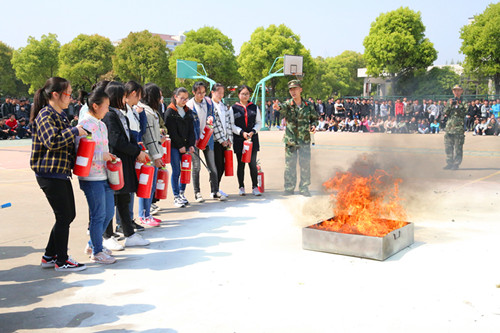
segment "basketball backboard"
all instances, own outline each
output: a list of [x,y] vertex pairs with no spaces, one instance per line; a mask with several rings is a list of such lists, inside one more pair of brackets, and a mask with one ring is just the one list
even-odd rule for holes
[[303,57],[301,56],[289,55],[284,55],[284,67],[283,72],[285,76],[289,75],[302,76],[303,74]]
[[197,69],[198,64],[196,61],[192,61],[184,60],[177,59],[177,70],[176,77],[179,78],[186,79],[190,79],[195,77],[199,75]]

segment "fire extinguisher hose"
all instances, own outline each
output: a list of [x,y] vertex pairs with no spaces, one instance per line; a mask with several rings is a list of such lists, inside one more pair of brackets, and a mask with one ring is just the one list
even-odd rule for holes
[[209,173],[210,175],[212,171],[208,168],[207,164],[202,160],[199,154],[195,151],[194,152],[194,153],[198,158],[207,170]]

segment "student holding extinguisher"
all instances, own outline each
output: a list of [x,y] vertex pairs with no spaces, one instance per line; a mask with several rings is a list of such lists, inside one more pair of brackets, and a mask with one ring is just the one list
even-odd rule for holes
[[182,87],[175,89],[171,102],[166,111],[166,124],[171,141],[171,165],[172,169],[171,184],[174,196],[174,205],[179,208],[184,208],[188,204],[186,197],[181,197],[181,193],[184,193],[187,184],[180,184],[181,160],[183,154],[188,153],[193,154],[195,142],[194,123],[193,112],[185,105],[189,99],[188,90]]
[[[141,149],[137,142],[135,137],[131,134],[124,101],[125,93],[125,88],[123,84],[118,82],[110,82],[104,90],[109,97],[110,103],[109,111],[102,120],[107,125],[110,152],[114,154],[121,159],[123,167],[124,183],[124,187],[120,190],[115,192],[115,203],[121,222],[125,238],[125,247],[150,245],[150,242],[142,238],[139,234],[134,231],[134,225],[129,213],[130,193],[137,192],[138,182],[135,170],[135,162],[136,160],[142,163],[146,163],[146,154]],[[120,245],[116,240],[105,233],[107,237],[103,244],[109,249],[120,249]]]
[[144,111],[147,117],[147,125],[143,137],[143,142],[149,154],[151,160],[154,164],[154,172],[153,183],[149,198],[139,198],[139,223],[146,225],[156,227],[160,226],[161,220],[157,219],[152,216],[150,211],[153,198],[156,188],[157,175],[158,169],[164,166],[162,159],[163,154],[162,139],[160,132],[160,116],[156,110],[159,108],[162,95],[160,88],[155,83],[149,83],[144,86],[144,94],[137,106],[144,109]]
[[[102,264],[112,264],[117,260],[111,255],[111,251],[103,247],[103,233],[114,214],[114,191],[110,188],[106,171],[106,162],[115,158],[115,156],[109,153],[108,140],[108,133],[106,125],[101,121],[108,111],[109,105],[109,98],[102,86],[94,90],[87,98],[88,111],[79,124],[92,135],[92,139],[95,143],[95,147],[90,172],[87,177],[79,177],[79,184],[86,197],[89,208],[90,222],[89,226],[90,240],[85,249],[85,253],[91,256],[91,261]],[[77,140],[77,147],[79,146],[81,136]]]
[[30,117],[30,121],[32,128],[32,148],[30,166],[35,173],[37,182],[46,196],[55,216],[55,223],[52,229],[41,263],[42,268],[54,268],[58,271],[80,271],[86,269],[85,265],[77,262],[68,256],[68,242],[70,225],[76,215],[74,195],[70,179],[75,159],[75,136],[87,134],[81,126],[71,127],[70,123],[63,110],[67,108],[71,100],[72,87],[66,79],[58,77],[52,77],[47,80],[44,86],[36,91]]
[[251,93],[251,89],[246,85],[241,85],[238,89],[238,96],[240,101],[233,105],[229,112],[231,117],[234,145],[234,151],[237,157],[237,176],[239,184],[239,196],[245,196],[244,179],[244,173],[245,163],[242,162],[244,140],[250,140],[253,144],[251,158],[249,165],[252,184],[252,193],[256,196],[262,195],[258,188],[257,172],[257,153],[260,147],[258,135],[257,131],[261,128],[262,119],[260,110],[258,106],[249,101]]

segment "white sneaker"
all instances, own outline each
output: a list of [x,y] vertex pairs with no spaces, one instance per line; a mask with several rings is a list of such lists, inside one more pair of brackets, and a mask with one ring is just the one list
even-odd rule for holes
[[196,192],[198,193],[195,193],[195,198],[196,202],[201,203],[203,203],[205,201],[200,192]]
[[125,242],[125,247],[140,246],[145,246],[150,244],[151,243],[147,240],[146,240],[140,235],[138,233],[134,233],[134,234],[128,237],[126,237]]
[[150,211],[150,215],[154,215],[158,213],[160,209],[156,204],[151,204]]
[[180,191],[179,196],[182,200],[184,204],[185,206],[186,204],[186,206],[190,204],[186,197],[185,196],[184,191]]
[[211,193],[211,198],[215,200],[224,201],[225,201],[227,200],[227,196],[221,194],[220,192],[215,192],[217,193]]
[[245,196],[245,191],[244,187],[240,187],[239,190],[239,195],[241,196]]
[[255,187],[254,189],[253,187],[252,194],[255,196],[261,196],[261,193],[257,187]]
[[180,196],[175,196],[174,199],[174,206],[178,208],[184,208],[185,206],[184,202]]
[[114,238],[111,238],[107,239],[103,239],[103,247],[113,251],[120,251],[124,250],[124,247]]
[[[93,251],[92,247],[87,243],[85,248],[84,253],[90,256],[92,255]],[[103,246],[102,252],[103,252],[108,255],[111,255],[112,253],[112,251],[108,249]]]
[[103,252],[100,252],[96,254],[91,256],[91,261],[102,264],[113,264],[115,261],[116,263],[116,258],[113,257]]
[[228,197],[228,194],[227,194],[221,190],[219,188],[219,193],[224,196],[227,197]]

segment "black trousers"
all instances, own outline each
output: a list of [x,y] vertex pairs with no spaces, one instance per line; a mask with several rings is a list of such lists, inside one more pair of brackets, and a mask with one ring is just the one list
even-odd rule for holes
[[214,142],[214,159],[218,177],[218,181],[219,187],[223,175],[225,171],[225,147],[223,147],[220,143],[216,142]]
[[[249,164],[251,180],[252,180],[252,189],[256,187],[258,187],[257,176],[258,175],[257,168],[257,151],[253,148],[251,156],[251,160]],[[239,186],[240,188],[245,186],[244,185],[244,174],[245,164],[248,164],[241,161],[242,156],[242,152],[234,152],[236,153],[237,161],[237,175]]]
[[[133,222],[130,216],[129,206],[130,202],[130,193],[119,193],[115,192],[115,204],[121,223],[123,232],[125,237],[129,237],[135,233],[134,228]],[[112,223],[109,223],[108,228],[105,233],[105,237],[109,239],[113,233]],[[111,226],[111,230],[109,230],[109,226]]]
[[45,255],[51,257],[57,254],[57,260],[58,264],[63,264],[68,258],[67,251],[68,247],[69,231],[70,225],[76,216],[74,195],[71,183],[69,179],[48,178],[36,177],[38,184],[43,191],[55,215],[55,223],[51,231],[45,251]]

